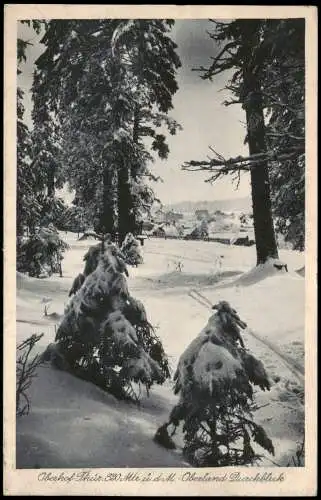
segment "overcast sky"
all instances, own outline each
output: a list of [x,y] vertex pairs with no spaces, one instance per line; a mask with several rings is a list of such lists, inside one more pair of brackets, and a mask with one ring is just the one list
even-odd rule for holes
[[[177,20],[172,31],[172,37],[178,46],[178,51],[182,64],[177,76],[179,88],[173,99],[174,108],[171,113],[184,129],[175,136],[169,136],[170,155],[167,161],[157,160],[152,168],[153,172],[163,178],[163,183],[153,184],[153,189],[164,204],[187,201],[211,200],[250,196],[249,174],[242,174],[239,190],[235,190],[229,177],[212,185],[204,182],[207,176],[198,172],[194,173],[182,171],[180,167],[184,161],[205,159],[210,154],[209,145],[225,157],[236,156],[247,152],[247,148],[243,144],[245,133],[244,125],[245,117],[243,110],[237,105],[226,107],[221,103],[230,96],[227,91],[221,90],[227,82],[227,74],[218,75],[213,82],[203,81],[197,72],[192,71],[192,68],[209,65],[217,49],[205,30],[213,30],[213,24],[205,20]],[[25,102],[26,110],[26,120],[30,120],[31,101],[30,92],[34,62],[43,50],[35,33],[24,25],[19,25],[17,35],[34,43],[27,50],[27,63],[22,66],[23,73],[19,78],[19,83],[26,92]]]

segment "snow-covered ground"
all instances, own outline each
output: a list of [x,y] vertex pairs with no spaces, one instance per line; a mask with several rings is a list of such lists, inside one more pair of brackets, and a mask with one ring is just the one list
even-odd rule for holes
[[[190,289],[196,289],[213,304],[221,300],[229,301],[249,327],[243,334],[245,343],[265,365],[272,382],[271,392],[256,391],[257,410],[254,419],[265,427],[275,446],[274,463],[286,466],[303,439],[304,427],[303,375],[304,371],[304,278],[295,271],[304,266],[304,254],[287,250],[280,250],[280,259],[287,264],[289,272],[277,271],[273,266],[252,270],[256,262],[255,247],[237,247],[211,242],[153,239],[147,239],[142,249],[145,263],[137,268],[129,268],[128,284],[132,295],[144,303],[150,322],[156,327],[174,371],[181,354],[190,342],[203,328],[211,313],[209,309],[189,295]],[[163,449],[152,440],[158,427],[166,421],[176,401],[170,381],[162,386],[153,386],[149,397],[144,397],[140,406],[119,401],[90,384],[49,366],[42,366],[29,391],[31,406],[30,415],[17,418],[17,468],[114,467],[188,467],[181,454],[179,446],[175,451]],[[75,234],[61,234],[71,247],[65,255],[62,278],[56,276],[46,279],[36,279],[17,274],[17,344],[34,333],[45,333],[37,348],[42,351],[54,338],[56,328],[68,299],[68,292],[74,278],[83,268],[83,255],[95,241],[77,241]],[[262,465],[273,465],[268,457],[262,461]],[[44,315],[44,306],[48,306],[48,316]]]

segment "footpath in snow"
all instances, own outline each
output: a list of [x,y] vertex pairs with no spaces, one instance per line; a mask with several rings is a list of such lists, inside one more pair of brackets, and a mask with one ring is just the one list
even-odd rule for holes
[[[304,278],[295,271],[304,265],[304,254],[287,250],[280,251],[280,257],[288,266],[288,273],[271,268],[248,274],[255,264],[255,247],[234,247],[218,243],[175,240],[147,239],[142,249],[145,263],[137,268],[129,268],[128,285],[132,295],[144,303],[149,321],[157,328],[157,332],[170,359],[172,370],[176,368],[179,357],[186,347],[205,325],[211,313],[210,309],[188,295],[195,288],[213,304],[226,299],[238,312],[249,328],[243,335],[246,345],[264,363],[272,382],[271,392],[257,391],[255,400],[258,408],[254,419],[265,427],[275,446],[274,463],[286,466],[304,437]],[[171,383],[152,387],[149,397],[143,397],[140,406],[120,401],[91,384],[46,365],[38,369],[38,374],[29,391],[31,406],[30,415],[17,418],[17,468],[152,467],[188,467],[178,446],[177,450],[167,450],[154,443],[153,437],[158,427],[168,419],[169,413],[176,402]],[[54,339],[56,330],[68,299],[68,292],[74,278],[83,268],[83,255],[95,241],[77,241],[75,234],[62,235],[71,247],[63,262],[63,278],[56,276],[46,279],[36,279],[17,274],[17,343],[36,333],[45,333],[37,348],[42,351]],[[272,466],[270,459],[262,459],[262,465]],[[48,316],[44,315],[44,306],[48,307]]]

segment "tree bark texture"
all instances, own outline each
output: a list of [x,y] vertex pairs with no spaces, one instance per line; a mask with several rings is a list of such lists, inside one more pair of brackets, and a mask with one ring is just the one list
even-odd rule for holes
[[[268,164],[267,162],[251,169],[251,185],[254,227],[257,255],[257,265],[264,263],[269,257],[278,258],[278,252],[272,216],[272,210],[270,194],[270,187],[268,169]],[[246,107],[246,114],[248,133],[249,154],[252,155],[265,151],[265,132],[263,111],[260,91],[257,83],[252,74],[247,80],[247,85],[249,85],[249,95]]]
[[[273,222],[268,167],[268,161],[251,169],[251,185],[254,227],[257,257],[257,265],[265,263],[270,258],[278,258],[278,252]],[[257,72],[257,68],[250,64],[245,64],[243,68],[244,97],[243,104],[246,114],[248,137],[249,152],[251,156],[266,151],[265,129],[263,109],[262,94],[260,88],[260,82]],[[249,45],[249,40],[247,40],[247,44],[249,51],[247,61],[251,61],[251,51],[254,45]],[[252,40],[253,44],[257,42],[258,32],[256,31]]]
[[115,225],[114,216],[115,212],[114,199],[113,174],[113,171],[108,166],[104,168],[103,179],[103,208],[101,220],[101,226],[104,233],[109,233],[113,238],[115,235]]
[[130,232],[135,233],[135,216],[133,208],[133,202],[130,187],[129,169],[122,159],[119,164],[118,177],[118,233],[119,245],[121,245],[127,233]]
[[47,176],[47,194],[49,198],[53,198],[55,195],[55,175],[56,167],[54,162],[51,162],[48,169]]

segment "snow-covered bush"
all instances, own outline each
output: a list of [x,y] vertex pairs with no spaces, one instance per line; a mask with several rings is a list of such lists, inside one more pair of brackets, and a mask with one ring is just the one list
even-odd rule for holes
[[63,254],[68,247],[68,245],[61,239],[57,230],[51,223],[48,227],[39,227],[36,231],[23,241],[21,243],[17,256],[17,271],[28,273],[31,277],[39,277],[43,274],[46,275],[50,275],[53,273],[62,273],[61,262],[63,259]]
[[125,238],[121,247],[121,251],[125,258],[125,260],[128,265],[137,266],[143,263],[143,259],[140,251],[139,244],[138,240],[134,237],[132,233],[128,233]]
[[163,383],[170,376],[168,362],[161,343],[147,319],[145,308],[142,303],[132,297],[129,292],[125,275],[127,271],[123,256],[115,244],[105,244],[104,251],[98,254],[98,265],[93,271],[86,275],[85,280],[66,308],[64,316],[56,334],[57,350],[70,371],[100,386],[120,398],[130,397],[137,399],[141,384],[148,390],[154,383]]
[[184,443],[184,454],[193,466],[232,466],[253,464],[260,458],[251,446],[253,441],[274,455],[273,445],[263,428],[254,422],[251,409],[253,394],[253,385],[257,385],[263,390],[270,389],[269,381],[262,363],[246,350],[239,329],[247,327],[227,302],[223,301],[213,307],[216,311],[210,318],[208,323],[198,336],[192,341],[180,358],[174,378],[175,382],[174,392],[179,395],[179,402],[171,412],[169,420],[156,432],[155,441],[168,447],[176,446],[168,433],[168,428],[173,427],[172,436],[182,420],[183,421]]

